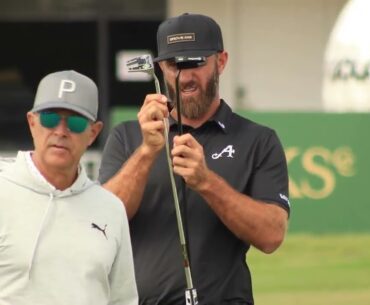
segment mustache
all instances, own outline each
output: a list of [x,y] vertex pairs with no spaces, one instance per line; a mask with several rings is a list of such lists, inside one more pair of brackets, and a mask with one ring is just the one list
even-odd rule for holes
[[[196,81],[192,80],[189,81],[181,83],[179,83],[179,89],[178,87],[179,92],[180,92],[189,88],[198,87],[199,87],[199,85]],[[169,85],[171,84],[166,83],[166,89],[170,98],[170,100],[175,101],[176,99],[176,87],[174,86]]]

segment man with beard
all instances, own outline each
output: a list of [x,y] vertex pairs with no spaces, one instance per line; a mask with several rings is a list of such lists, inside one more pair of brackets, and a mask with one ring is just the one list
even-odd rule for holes
[[[164,21],[159,27],[157,34],[158,56],[155,60],[162,70],[168,92],[168,97],[158,94],[148,94],[138,114],[138,121],[125,122],[117,126],[111,133],[104,149],[99,178],[103,185],[121,198],[125,206],[129,217],[140,304],[185,305],[184,293],[186,284],[168,168],[165,151],[164,118],[169,117],[169,141],[171,146],[172,164],[176,179],[187,236],[187,241],[194,286],[197,290],[199,305],[240,304],[253,304],[251,277],[246,261],[246,254],[251,245],[266,253],[271,253],[279,247],[285,236],[290,208],[288,197],[288,177],[285,156],[279,140],[274,131],[235,114],[219,95],[219,76],[227,65],[228,53],[224,50],[220,27],[212,18],[198,14],[184,14]],[[177,113],[177,107],[168,110],[167,104],[172,101],[176,102],[176,78],[179,72],[176,60],[178,56],[205,57],[204,65],[182,69],[179,78],[179,89],[182,102],[181,114]],[[183,135],[177,135],[178,118],[180,114],[183,125]],[[187,186],[181,189],[181,178]]]

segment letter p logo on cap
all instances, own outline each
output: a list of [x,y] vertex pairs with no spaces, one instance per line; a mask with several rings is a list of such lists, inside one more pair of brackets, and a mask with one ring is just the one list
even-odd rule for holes
[[58,98],[62,98],[63,94],[63,92],[67,92],[71,93],[75,91],[76,89],[76,83],[74,81],[62,79],[60,85],[58,94]]

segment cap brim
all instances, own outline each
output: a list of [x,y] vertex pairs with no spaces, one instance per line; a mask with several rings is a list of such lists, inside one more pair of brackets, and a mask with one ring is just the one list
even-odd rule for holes
[[80,114],[93,121],[97,120],[96,119],[93,115],[84,109],[81,108],[73,104],[71,104],[66,102],[62,102],[58,101],[60,102],[49,102],[38,105],[31,109],[31,112],[37,112],[49,109],[57,108],[70,110]]
[[167,53],[154,58],[153,62],[160,62],[160,61],[172,59],[178,56],[182,56],[195,57],[205,56],[207,57],[218,52],[219,51],[213,50],[186,50],[182,51],[176,51]]

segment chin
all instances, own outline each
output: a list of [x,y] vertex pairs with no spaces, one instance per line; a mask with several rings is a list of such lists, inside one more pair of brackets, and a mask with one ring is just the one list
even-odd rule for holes
[[70,157],[64,156],[59,156],[53,155],[55,156],[49,156],[51,157],[47,158],[47,165],[51,167],[62,169],[68,168],[72,166],[73,164],[73,163]]

